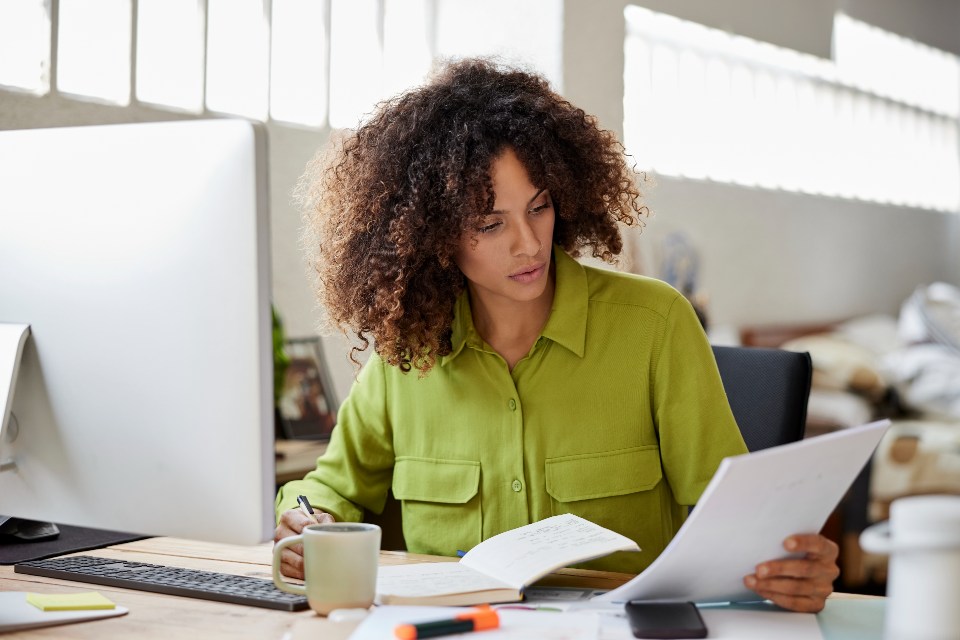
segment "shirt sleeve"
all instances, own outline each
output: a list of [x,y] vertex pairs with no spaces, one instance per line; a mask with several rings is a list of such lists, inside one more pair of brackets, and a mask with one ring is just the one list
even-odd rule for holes
[[277,521],[284,511],[298,507],[296,497],[301,494],[307,496],[313,506],[331,514],[337,521],[361,521],[365,509],[378,514],[383,510],[392,475],[394,456],[391,426],[386,408],[387,403],[384,364],[376,354],[372,354],[338,413],[338,420],[325,454],[318,459],[316,468],[302,479],[289,482],[281,487],[276,498],[275,506]]
[[696,503],[724,457],[748,453],[729,405],[710,344],[689,301],[678,294],[667,315],[653,382],[654,413],[664,471],[675,497],[680,504],[691,505]]

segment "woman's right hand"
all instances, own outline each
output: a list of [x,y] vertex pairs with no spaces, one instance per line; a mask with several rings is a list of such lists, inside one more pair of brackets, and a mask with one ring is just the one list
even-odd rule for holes
[[[275,544],[284,538],[301,534],[304,527],[315,523],[299,509],[293,509],[283,512],[275,532],[274,539]],[[283,575],[292,578],[304,580],[304,572],[303,547],[300,543],[286,548],[281,552],[281,565],[280,570]],[[323,524],[335,522],[334,518],[329,514],[315,509],[315,515],[319,524]]]

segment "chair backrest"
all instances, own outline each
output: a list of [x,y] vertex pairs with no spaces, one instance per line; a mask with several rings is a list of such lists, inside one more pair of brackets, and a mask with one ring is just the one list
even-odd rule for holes
[[804,434],[808,400],[811,386],[812,364],[809,354],[778,349],[714,346],[713,350],[730,406],[749,451],[753,451],[800,440]]

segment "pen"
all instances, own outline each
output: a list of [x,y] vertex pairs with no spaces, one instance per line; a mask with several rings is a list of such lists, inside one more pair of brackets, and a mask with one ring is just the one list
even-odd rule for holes
[[499,617],[496,610],[485,607],[476,610],[457,614],[453,618],[413,624],[403,624],[396,627],[394,631],[396,638],[403,640],[412,640],[449,635],[466,632],[499,628]]
[[319,524],[319,520],[318,520],[314,511],[307,498],[303,495],[299,495],[297,499],[301,511],[316,524]]

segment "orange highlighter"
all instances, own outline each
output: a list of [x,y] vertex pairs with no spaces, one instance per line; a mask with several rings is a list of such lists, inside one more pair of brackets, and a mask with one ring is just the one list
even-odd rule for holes
[[396,627],[394,631],[396,637],[400,640],[412,640],[442,636],[472,631],[478,631],[499,628],[499,617],[497,611],[484,606],[475,610],[457,614],[453,618],[413,624],[403,624]]

